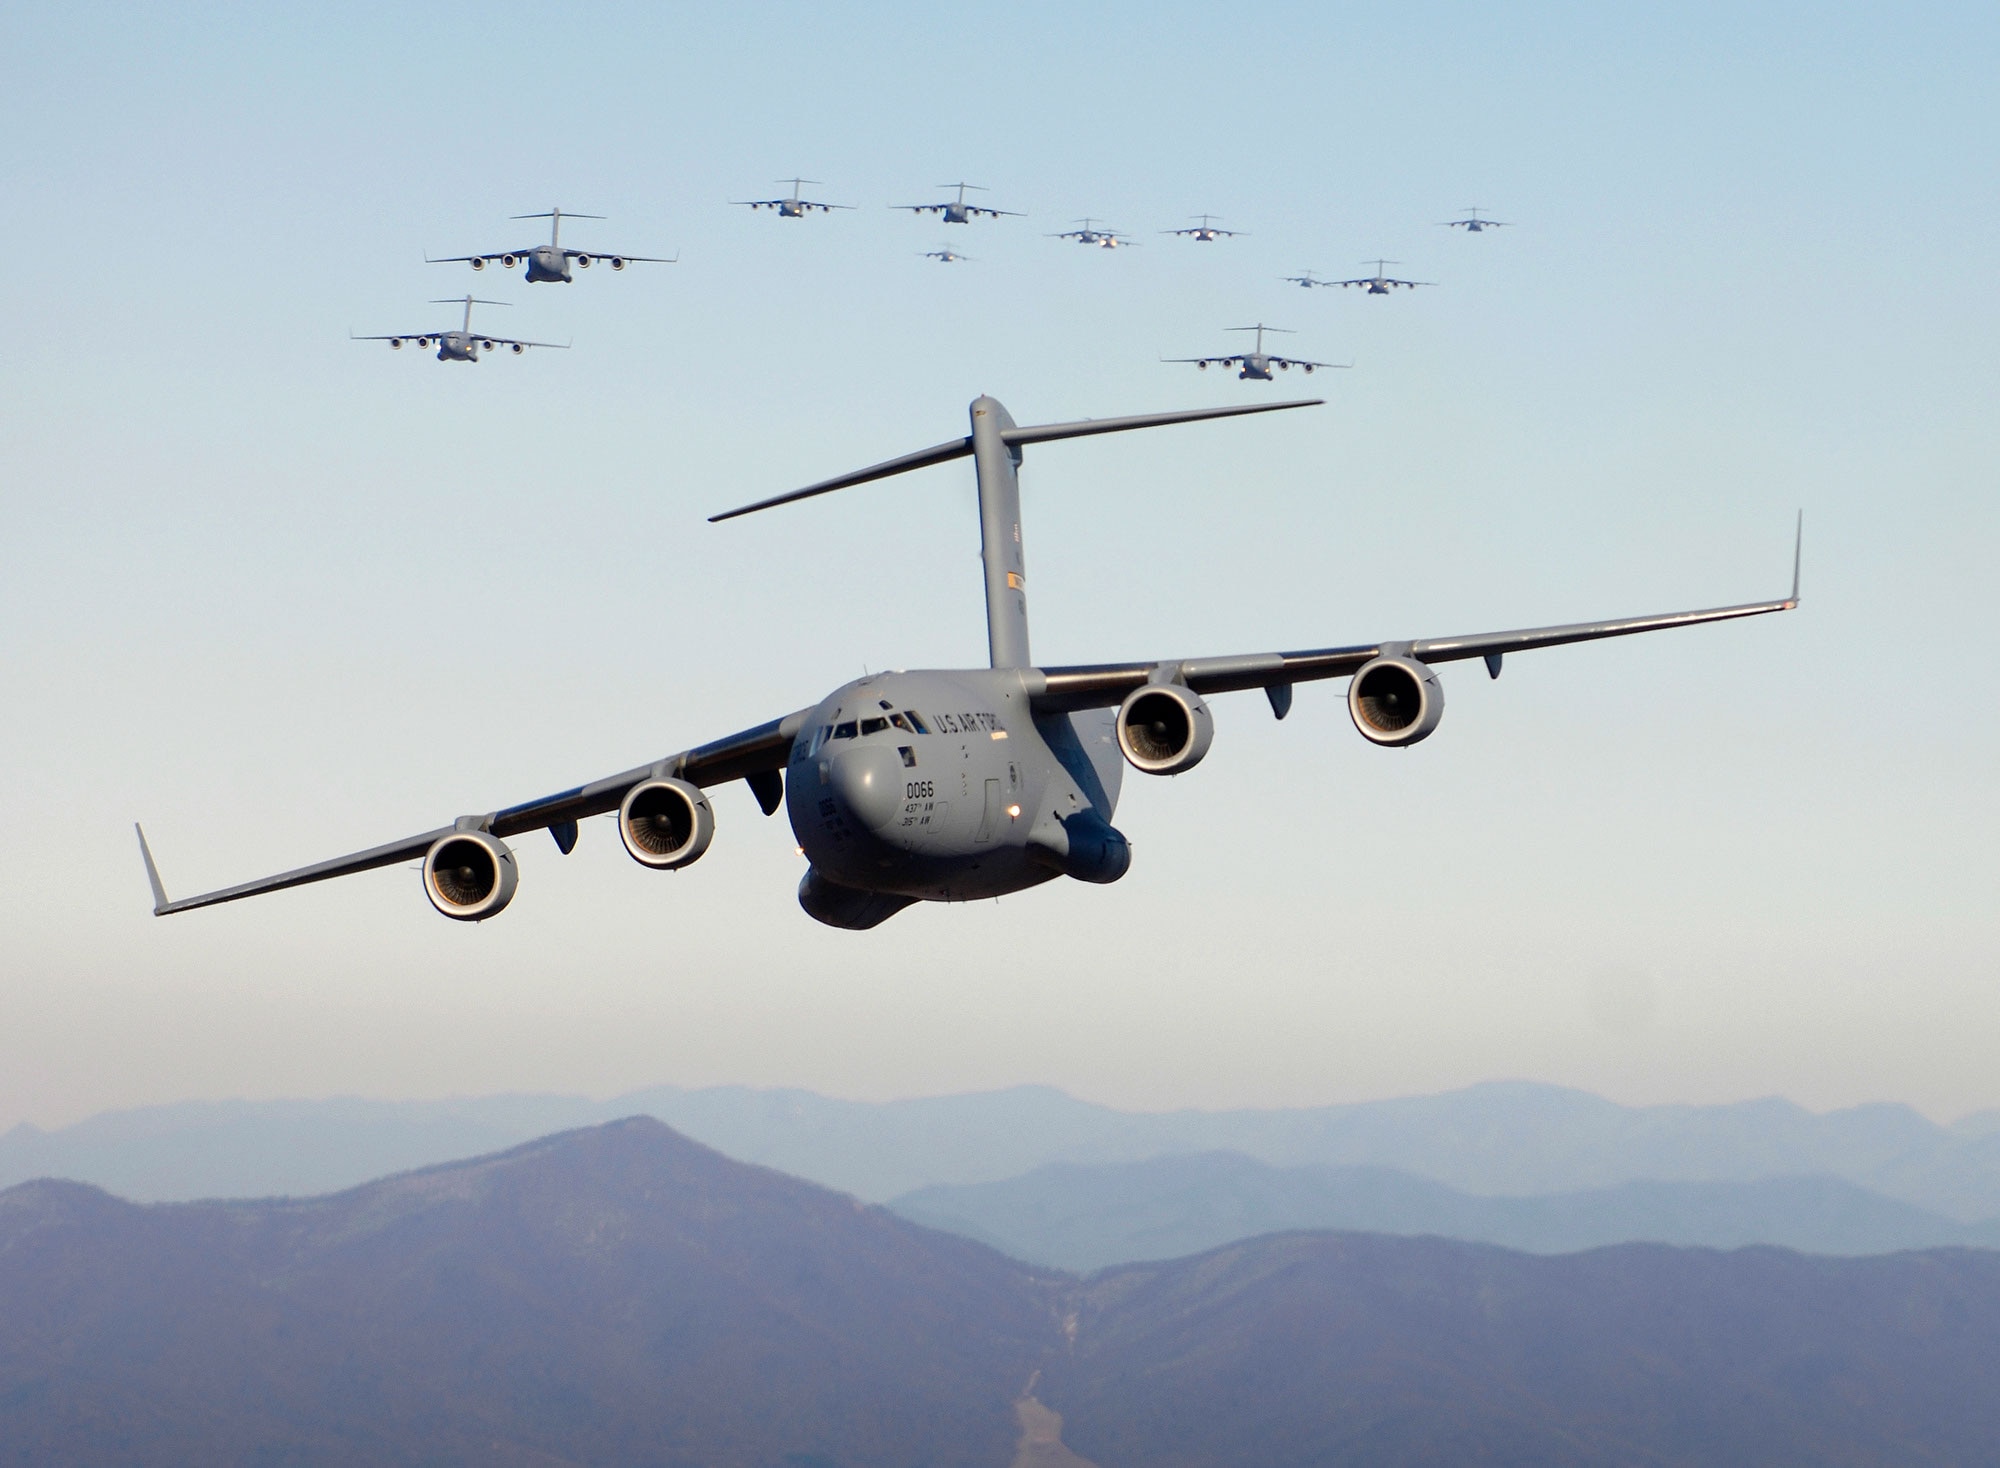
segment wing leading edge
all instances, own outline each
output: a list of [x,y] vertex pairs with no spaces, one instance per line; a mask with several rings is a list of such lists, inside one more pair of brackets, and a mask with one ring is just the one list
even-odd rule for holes
[[1292,684],[1351,675],[1379,656],[1404,655],[1429,664],[1483,657],[1496,678],[1502,657],[1509,653],[1794,610],[1800,602],[1799,579],[1802,521],[1795,549],[1791,592],[1787,597],[1708,609],[1461,636],[1296,651],[1133,663],[1052,667],[1034,671],[1030,693],[1036,710],[1059,711],[1109,706],[1121,702],[1132,690],[1163,679],[1179,682],[1201,694],[1286,687]]
[[480,830],[501,838],[574,824],[580,819],[617,810],[629,790],[643,781],[668,775],[706,787],[740,779],[748,780],[767,814],[776,809],[789,748],[810,710],[802,710],[716,741],[590,783],[482,815],[460,817],[450,825],[373,848],[177,901],[168,899],[142,829],[137,832],[155,901],[154,914],[162,916],[420,859],[436,841],[456,831]]

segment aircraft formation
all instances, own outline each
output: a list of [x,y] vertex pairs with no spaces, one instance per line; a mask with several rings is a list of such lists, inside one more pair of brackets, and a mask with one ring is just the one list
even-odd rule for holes
[[[564,220],[602,221],[605,216],[552,209],[509,217],[513,220],[549,220],[549,238],[515,247],[453,256],[424,256],[427,264],[467,264],[474,272],[521,267],[525,283],[576,283],[577,273],[600,261],[619,273],[632,264],[678,263],[679,255],[663,257],[562,243]],[[385,341],[395,350],[412,343],[423,350],[435,346],[438,361],[477,362],[483,355],[505,350],[519,356],[529,347],[571,346],[473,332],[471,306],[510,304],[469,295],[430,302],[465,306],[459,327],[426,327],[413,331],[349,335],[356,341]],[[967,198],[967,193],[989,193],[985,186],[959,181],[935,186],[944,196],[929,202],[888,206],[896,211],[935,216],[944,224],[970,225],[978,221],[1025,217],[1025,212],[986,205]],[[1250,353],[1198,358],[1162,358],[1162,362],[1239,368],[1238,380],[1272,381],[1274,372],[1299,367],[1308,372],[1337,365],[1264,353],[1261,333],[1283,328],[1257,326],[1225,329],[1259,332],[1257,344]],[[774,197],[730,200],[732,205],[790,220],[857,210],[859,206],[804,197],[802,190],[821,181],[796,176],[776,181],[789,191]],[[1388,276],[1386,269],[1396,261],[1375,259],[1372,275],[1327,280],[1310,271],[1282,279],[1305,288],[1342,286],[1378,296],[1435,283]],[[1050,238],[1108,251],[1134,247],[1139,243],[1129,234],[1088,217],[1074,221],[1076,228],[1047,234]],[[1248,232],[1221,227],[1219,216],[1206,212],[1190,216],[1194,224],[1157,231],[1164,236],[1207,245],[1235,238]],[[1477,233],[1508,226],[1475,207],[1439,226]],[[943,265],[970,262],[976,258],[943,243],[918,255]]]
[[[783,807],[806,869],[795,894],[806,915],[835,929],[872,929],[916,903],[995,899],[1063,878],[1101,885],[1121,880],[1134,864],[1131,842],[1112,824],[1125,774],[1179,776],[1200,766],[1219,730],[1209,699],[1259,690],[1276,720],[1287,718],[1299,685],[1345,678],[1347,712],[1357,734],[1374,747],[1409,748],[1436,733],[1444,713],[1443,665],[1478,661],[1497,680],[1509,655],[1570,644],[1756,617],[1798,606],[1801,532],[1795,535],[1788,593],[1719,607],[1441,637],[1388,637],[1293,650],[1194,655],[1173,651],[1136,660],[1046,666],[1031,656],[1020,476],[1028,449],[1062,440],[1319,407],[1322,399],[1203,408],[1020,426],[993,396],[972,400],[965,434],[710,516],[712,524],[969,457],[977,493],[989,660],[985,667],[877,672],[843,682],[812,702],[732,733],[542,796],[463,815],[405,838],[190,897],[170,899],[143,830],[137,832],[155,915],[175,914],[372,870],[415,863],[428,901],[443,916],[472,923],[496,916],[515,899],[522,867],[510,840],[543,830],[564,857],[576,849],[585,820],[608,815],[626,854],[647,871],[685,870],[708,853],[718,825],[710,790],[741,781],[767,817]],[[451,258],[476,270],[526,263],[529,282],[570,282],[592,263],[666,262],[561,244],[561,212],[550,209],[551,230],[548,244]],[[472,307],[490,303],[467,293],[459,327],[366,339],[437,344],[441,360],[477,361],[479,353],[560,345],[473,332]],[[1267,382],[1280,372],[1348,366],[1268,352],[1264,335],[1281,329],[1258,322],[1249,351],[1169,360]],[[896,206],[961,224],[1016,214],[966,201],[968,185],[935,203]],[[783,198],[734,201],[788,219],[845,207],[803,198],[800,177]],[[1386,276],[1389,260],[1376,260],[1374,274],[1346,280],[1290,279],[1381,294],[1427,284]],[[1089,220],[1056,238],[1107,248],[1130,240]],[[1161,232],[1209,245],[1232,235],[1204,214],[1197,226]],[[1471,211],[1444,225],[1480,233],[1504,224]],[[948,263],[968,258],[943,245],[925,256]]]

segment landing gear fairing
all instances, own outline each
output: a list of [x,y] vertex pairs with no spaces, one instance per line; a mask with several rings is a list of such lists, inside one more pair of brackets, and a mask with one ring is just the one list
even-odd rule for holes
[[614,812],[622,845],[649,870],[682,868],[704,855],[716,826],[706,790],[742,779],[768,815],[783,803],[808,868],[796,895],[810,917],[837,928],[870,929],[915,902],[996,898],[1063,877],[1099,884],[1121,879],[1133,861],[1128,839],[1111,824],[1125,768],[1165,776],[1198,766],[1216,733],[1208,698],[1258,688],[1282,720],[1298,684],[1346,676],[1348,712],[1359,734],[1377,746],[1409,746],[1436,731],[1443,709],[1439,664],[1480,658],[1495,678],[1507,653],[1791,610],[1798,602],[1797,546],[1790,596],[1706,610],[1447,638],[1395,640],[1303,650],[1040,668],[1030,657],[1017,466],[1029,444],[1313,405],[1306,401],[1019,427],[991,396],[972,402],[968,435],[713,517],[722,520],[959,458],[972,457],[978,493],[989,641],[988,668],[880,673],[845,683],[808,708],[590,783],[481,814],[375,848],[186,899],[169,900],[142,831],[138,834],[157,915],[171,914],[378,868],[418,861],[429,901],[444,915],[471,922],[498,914],[516,895],[520,869],[507,838],[545,829],[563,854],[574,849],[581,820]]

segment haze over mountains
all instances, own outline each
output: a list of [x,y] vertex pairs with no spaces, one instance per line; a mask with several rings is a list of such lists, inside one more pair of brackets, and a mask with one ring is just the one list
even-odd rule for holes
[[753,1468],[1058,1462],[1052,1435],[1096,1468],[1313,1468],[1473,1461],[1583,1468],[1699,1462],[1871,1465],[1990,1462],[2000,1438],[2000,1254],[1962,1249],[1844,1261],[1757,1248],[1728,1254],[1636,1245],[1548,1259],[1450,1241],[1320,1233],[1274,1235],[1172,1263],[1125,1266],[1084,1279],[1020,1265],[982,1246],[771,1171],[734,1162],[639,1117],[318,1199],[139,1206],[76,1183],[33,1182],[0,1193],[0,1464],[618,1463]]
[[1452,1236],[1548,1253],[1632,1239],[1726,1247],[1761,1241],[1832,1254],[2000,1241],[2000,1113],[1981,1113],[1947,1128],[1895,1104],[1816,1114],[1777,1099],[1718,1106],[1623,1107],[1581,1092],[1527,1083],[1491,1083],[1444,1095],[1295,1110],[1126,1114],[1041,1087],[884,1103],[843,1101],[792,1090],[656,1088],[604,1102],[561,1096],[511,1096],[438,1102],[312,1101],[190,1103],[109,1114],[49,1133],[22,1126],[0,1137],[0,1186],[45,1175],[89,1182],[138,1201],[317,1194],[626,1114],[650,1114],[736,1159],[768,1165],[1005,1245],[1020,1257],[1078,1268],[1183,1253],[1278,1228],[1333,1227]]

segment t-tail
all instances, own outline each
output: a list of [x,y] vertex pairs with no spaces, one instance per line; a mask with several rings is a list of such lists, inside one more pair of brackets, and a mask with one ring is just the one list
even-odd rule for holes
[[982,395],[970,404],[970,434],[797,490],[709,517],[714,523],[966,456],[973,457],[977,481],[991,668],[1031,667],[1025,590],[1026,586],[1018,473],[1026,444],[1318,405],[1321,399],[1148,414],[1020,427],[995,398]]
[[564,217],[590,219],[602,219],[607,217],[572,213],[566,216],[560,207],[553,207],[548,211],[510,217],[514,219],[526,219],[547,218],[551,220],[551,247],[560,247],[559,234],[561,221]]

